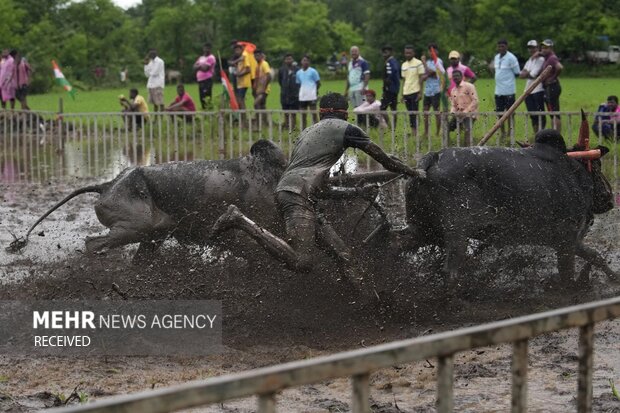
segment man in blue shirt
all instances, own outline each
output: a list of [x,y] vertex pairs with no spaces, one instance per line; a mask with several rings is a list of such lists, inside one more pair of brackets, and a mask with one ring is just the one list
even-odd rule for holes
[[[314,68],[310,67],[310,57],[306,55],[301,59],[301,69],[296,72],[296,82],[300,85],[299,90],[299,109],[303,111],[312,111],[313,123],[318,122],[318,117],[316,113],[317,105],[318,91],[320,87],[320,77],[318,72]],[[302,112],[301,126],[302,124],[302,131],[306,126],[306,114]]]
[[[515,103],[516,85],[515,79],[520,75],[520,67],[517,59],[512,53],[508,51],[508,44],[506,40],[502,39],[497,42],[497,53],[494,59],[493,63],[490,67],[491,71],[495,73],[495,107],[496,112],[503,112],[510,108]],[[505,132],[502,124],[502,137],[505,137]],[[510,120],[512,125],[513,119]]]
[[389,106],[393,111],[397,111],[398,96],[400,88],[400,64],[393,56],[393,48],[390,46],[384,46],[382,49],[382,53],[385,63],[383,81],[383,96],[381,102],[381,111],[385,111]]
[[[433,54],[438,55],[438,46],[434,43],[430,43],[428,49],[431,56],[429,60],[423,55],[421,60],[424,64],[426,72],[423,76],[424,82],[423,112],[427,113],[432,107],[436,114],[436,135],[440,136],[441,120],[440,107],[442,88],[442,83],[446,83],[444,76],[446,72],[441,58],[437,57],[436,63],[432,58]],[[429,116],[425,113],[424,118],[424,136],[429,137]]]

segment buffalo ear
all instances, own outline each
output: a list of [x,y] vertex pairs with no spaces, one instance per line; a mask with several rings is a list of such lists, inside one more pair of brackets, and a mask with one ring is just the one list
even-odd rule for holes
[[608,147],[600,145],[596,148],[599,149],[601,152],[601,157],[608,153],[610,151]]

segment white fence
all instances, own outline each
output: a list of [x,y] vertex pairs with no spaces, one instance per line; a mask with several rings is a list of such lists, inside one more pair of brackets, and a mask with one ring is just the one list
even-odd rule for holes
[[453,401],[454,356],[459,352],[486,346],[513,343],[512,367],[512,393],[511,412],[524,413],[527,409],[528,340],[542,334],[569,328],[579,328],[578,375],[575,391],[577,402],[577,413],[588,413],[592,411],[592,389],[594,329],[597,322],[620,317],[620,297],[468,328],[406,340],[398,341],[372,347],[254,370],[132,395],[116,397],[89,405],[50,410],[50,413],[127,413],[162,413],[222,402],[233,399],[258,395],[258,413],[276,413],[276,393],[287,388],[315,383],[349,375],[352,380],[352,412],[357,413],[367,413],[371,412],[369,377],[373,371],[405,363],[437,357],[437,412],[444,413],[459,410]]
[[[247,154],[252,143],[261,138],[272,140],[289,153],[302,127],[318,120],[316,113],[293,111],[221,111],[189,114],[153,113],[146,118],[136,115],[125,115],[118,113],[92,113],[58,114],[47,112],[0,111],[0,160],[2,166],[0,178],[3,182],[26,181],[43,181],[54,178],[73,177],[110,177],[129,165],[143,165],[180,160],[233,158]],[[465,132],[460,128],[450,132],[450,117],[448,113],[432,114],[417,112],[385,112],[387,123],[383,126],[373,127],[370,117],[361,120],[360,124],[383,149],[411,163],[415,163],[423,153],[449,146],[466,145]],[[488,145],[516,146],[516,141],[532,142],[534,134],[531,124],[531,113],[516,113],[503,135],[499,130]],[[591,145],[605,144],[613,149],[605,161],[605,171],[610,179],[618,181],[618,149],[616,143],[591,133]],[[562,132],[569,146],[576,142],[581,121],[580,112],[556,112],[562,119]],[[476,120],[472,126],[472,141],[477,143],[496,121],[499,114],[493,112],[476,113]],[[552,123],[548,113],[536,113],[540,118],[546,117],[548,126]],[[410,115],[416,121],[418,128],[414,130],[410,125]],[[367,168],[371,167],[370,159],[362,158]],[[615,133],[620,125],[613,124]],[[425,122],[429,123],[426,135]],[[349,120],[356,122],[353,114]]]

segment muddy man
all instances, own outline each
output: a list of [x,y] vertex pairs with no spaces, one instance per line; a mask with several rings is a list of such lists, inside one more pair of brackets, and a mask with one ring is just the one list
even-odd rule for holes
[[420,176],[425,172],[416,170],[389,156],[378,146],[374,144],[362,129],[346,121],[347,117],[348,103],[344,96],[331,92],[320,99],[320,121],[302,131],[294,147],[289,164],[276,187],[276,196],[279,212],[284,220],[287,237],[286,241],[266,231],[244,215],[235,205],[230,205],[228,211],[220,217],[213,227],[212,236],[229,229],[236,228],[246,232],[276,258],[284,263],[291,269],[304,272],[310,271],[315,260],[314,255],[316,244],[325,245],[342,261],[349,262],[352,258],[350,249],[325,220],[317,215],[316,207],[318,198],[329,192],[327,181],[330,169],[338,160],[347,148],[357,148],[365,152],[390,171],[411,176]]

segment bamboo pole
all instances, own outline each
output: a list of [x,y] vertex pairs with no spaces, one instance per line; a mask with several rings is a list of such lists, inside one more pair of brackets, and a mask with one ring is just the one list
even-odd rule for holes
[[506,112],[502,115],[488,132],[483,137],[478,144],[480,146],[484,146],[486,143],[501,126],[515,111],[518,107],[525,99],[547,76],[551,70],[551,66],[548,66],[530,85],[525,91]]

